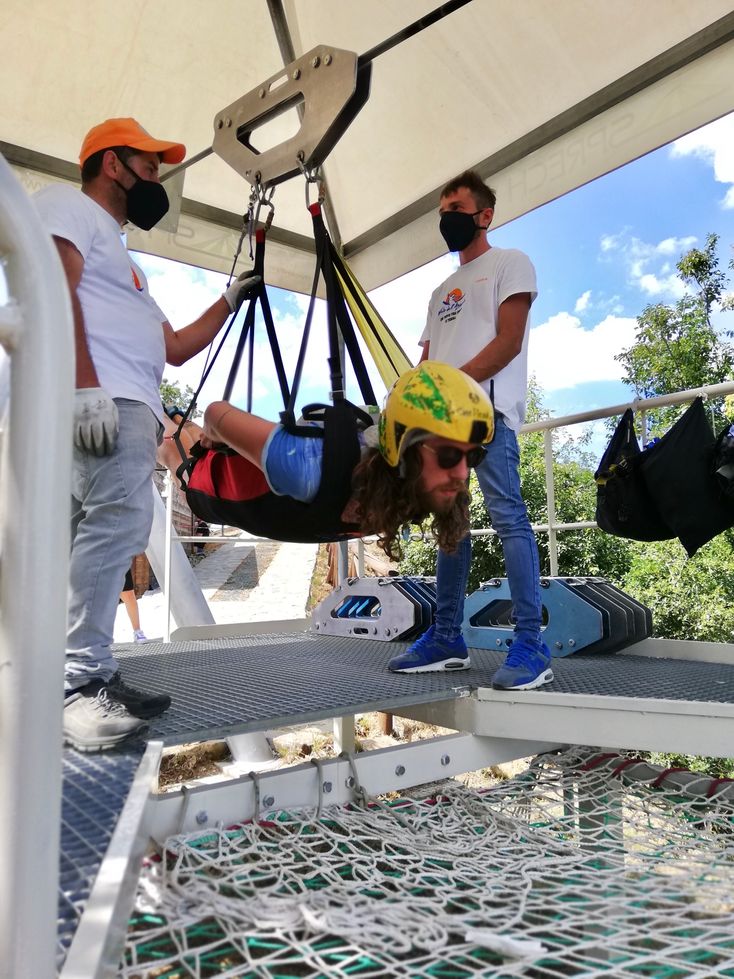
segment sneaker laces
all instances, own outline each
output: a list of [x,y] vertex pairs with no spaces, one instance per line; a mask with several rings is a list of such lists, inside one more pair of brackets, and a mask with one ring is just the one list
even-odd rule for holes
[[436,634],[435,625],[432,626],[417,639],[413,645],[413,650],[422,649],[425,647],[436,644],[450,651],[457,643],[460,637],[458,635],[454,640],[450,640]]
[[104,716],[108,716],[112,715],[124,717],[130,716],[126,707],[121,703],[113,699],[108,691],[106,686],[103,685],[94,697],[94,702],[101,710]]
[[114,691],[118,691],[122,694],[142,699],[149,696],[126,683],[118,670],[110,679],[108,683]]
[[415,641],[412,646],[412,650],[422,649],[431,643],[435,640],[435,631],[433,625]]
[[[505,666],[510,667],[516,667],[520,666],[527,667],[531,666],[531,658],[535,652],[523,643],[513,643],[509,648],[505,662]],[[537,654],[541,655],[541,650],[537,649]]]

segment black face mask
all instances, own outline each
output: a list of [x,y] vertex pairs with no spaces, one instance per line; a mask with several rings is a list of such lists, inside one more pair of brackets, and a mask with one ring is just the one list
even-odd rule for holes
[[486,230],[486,226],[478,226],[473,219],[482,211],[470,213],[455,211],[447,211],[441,215],[439,229],[450,251],[455,252],[463,251],[474,239],[478,230]]
[[154,227],[165,215],[169,209],[169,201],[166,191],[160,183],[143,179],[123,161],[121,161],[127,170],[135,177],[136,181],[129,190],[118,184],[125,191],[127,198],[127,219],[141,229],[147,231]]

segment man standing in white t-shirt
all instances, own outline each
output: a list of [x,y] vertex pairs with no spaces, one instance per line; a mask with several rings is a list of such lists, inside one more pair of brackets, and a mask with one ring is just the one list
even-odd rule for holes
[[150,295],[143,271],[132,261],[120,234],[127,221],[149,231],[168,211],[168,198],[158,176],[159,163],[180,163],[186,152],[182,144],[153,139],[134,119],[109,119],[89,131],[81,147],[82,191],[67,185],[51,185],[34,196],[35,204],[58,249],[70,290],[75,329],[76,375],[72,485],[72,541],[65,679],[64,734],[67,741],[81,750],[93,751],[111,747],[145,726],[145,720],[163,712],[171,704],[168,694],[138,692],[123,681],[110,648],[119,594],[132,557],[146,548],[153,517],[152,477],[163,418],[159,389],[165,361],[179,366],[207,346],[259,279],[246,272],[192,324],[175,332]]
[[[460,266],[433,294],[429,304],[421,357],[456,365],[480,383],[492,400],[495,410],[495,435],[476,473],[492,523],[502,543],[515,620],[514,637],[503,666],[493,676],[493,686],[502,689],[532,689],[553,680],[550,652],[541,637],[541,602],[537,545],[521,495],[517,433],[524,421],[527,395],[527,357],[529,308],[537,295],[535,269],[526,255],[518,250],[490,247],[486,234],[494,213],[495,194],[474,171],[467,171],[447,184],[440,196],[440,229],[450,251],[458,252]],[[461,632],[472,545],[468,536],[453,554],[439,550],[437,564],[437,608],[434,625],[405,652],[391,659],[389,669],[398,672],[424,672],[468,669],[471,663]]]

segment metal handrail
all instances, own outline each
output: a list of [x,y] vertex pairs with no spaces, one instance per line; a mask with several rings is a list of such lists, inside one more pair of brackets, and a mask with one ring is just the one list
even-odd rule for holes
[[56,975],[56,932],[61,812],[62,701],[69,546],[74,342],[70,301],[59,257],[34,207],[4,159],[0,155],[0,249],[10,302],[0,306],[0,342],[10,357],[10,423],[3,434],[0,605],[0,954],[0,979],[16,979],[21,976],[48,979]]
[[534,530],[545,530],[549,537],[550,576],[558,576],[557,532],[561,530],[597,528],[596,522],[585,521],[568,524],[555,522],[555,485],[553,469],[552,434],[556,429],[615,416],[623,413],[629,408],[644,416],[648,410],[689,402],[700,396],[711,400],[734,392],[734,380],[647,399],[635,399],[624,404],[555,418],[545,419],[523,425],[521,434],[543,431],[544,438],[545,477],[548,524],[535,526]]
[[[520,434],[543,432],[546,491],[548,523],[532,524],[533,532],[548,533],[550,572],[551,576],[558,576],[558,557],[557,534],[563,531],[597,529],[596,521],[558,522],[555,518],[555,482],[553,470],[552,432],[558,429],[620,415],[629,408],[645,417],[648,410],[689,402],[700,396],[710,400],[734,393],[734,380],[646,399],[634,399],[626,403],[560,417],[543,419],[523,425]],[[243,537],[207,537],[179,537],[180,542],[242,543]],[[470,531],[472,537],[490,536],[497,534],[493,528],[477,528]],[[358,563],[361,570],[364,566],[364,538],[358,541]],[[245,539],[253,545],[270,539],[252,536]],[[643,423],[643,444],[645,438]]]

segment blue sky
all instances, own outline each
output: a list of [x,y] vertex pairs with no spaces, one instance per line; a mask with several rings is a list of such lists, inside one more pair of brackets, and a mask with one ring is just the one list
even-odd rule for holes
[[[532,311],[529,364],[544,392],[545,405],[558,416],[631,400],[631,392],[620,382],[620,370],[613,356],[632,343],[636,316],[650,303],[675,301],[681,294],[681,282],[675,277],[675,264],[685,250],[703,244],[709,231],[719,234],[721,267],[728,265],[734,240],[734,113],[648,155],[490,233],[490,244],[521,249],[532,258],[538,273],[539,295]],[[410,357],[417,360],[425,310],[431,292],[454,267],[455,258],[447,255],[375,291],[371,297]],[[225,277],[147,256],[138,256],[150,280],[151,290],[175,327],[184,326],[222,291]],[[293,370],[307,299],[273,288],[270,301],[284,342],[286,363]],[[273,418],[281,408],[266,350],[258,350],[253,411]],[[319,314],[300,403],[323,397],[326,378],[322,321]],[[199,401],[202,407],[220,397],[231,356],[229,342]],[[180,369],[166,368],[166,378],[196,387],[203,368],[203,356]],[[233,402],[243,404],[242,386]]]

